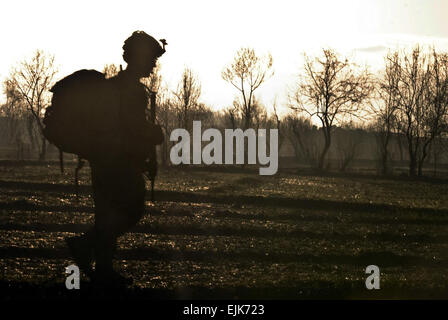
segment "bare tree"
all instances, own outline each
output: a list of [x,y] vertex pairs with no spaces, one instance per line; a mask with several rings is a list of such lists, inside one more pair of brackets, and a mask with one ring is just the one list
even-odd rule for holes
[[421,48],[417,46],[410,54],[403,54],[398,63],[400,70],[400,82],[398,92],[400,96],[400,109],[397,117],[399,129],[406,137],[409,156],[410,160],[409,167],[409,173],[412,177],[417,175],[417,171],[418,155],[421,151],[422,145],[422,141],[424,134],[422,128],[424,114],[426,91],[428,87],[429,71],[428,57],[421,52]]
[[27,114],[27,110],[25,105],[14,85],[9,79],[4,82],[4,93],[6,97],[6,102],[0,108],[0,116],[2,117],[3,123],[0,129],[0,134],[7,139],[5,140],[15,143],[17,159],[20,160],[24,159],[25,155],[26,143],[24,139],[25,128]]
[[423,126],[425,130],[425,135],[421,155],[418,161],[418,175],[421,176],[423,165],[427,157],[430,153],[430,149],[437,137],[440,137],[445,131],[448,118],[448,54],[444,53],[437,53],[433,47],[431,57],[428,84],[425,98],[427,106],[425,113]]
[[267,128],[268,130],[269,120],[266,108],[264,104],[258,99],[254,96],[254,99],[252,107],[252,127],[257,130],[261,128]]
[[337,151],[339,158],[339,170],[344,173],[350,166],[353,162],[358,156],[361,145],[364,139],[363,135],[365,131],[360,128],[358,128],[352,123],[348,123],[338,128],[335,132],[335,136]]
[[362,104],[368,99],[373,88],[367,68],[358,71],[354,64],[350,63],[347,59],[341,60],[333,50],[329,49],[323,49],[323,58],[316,58],[312,59],[305,55],[304,76],[300,78],[297,89],[291,97],[291,108],[300,113],[308,115],[311,118],[316,118],[321,122],[325,143],[318,161],[318,168],[323,169],[326,156],[331,145],[332,137],[332,129],[338,120],[343,120],[347,117],[361,117]]
[[187,130],[191,129],[191,117],[192,111],[198,107],[198,101],[201,94],[201,86],[199,81],[196,76],[191,69],[185,68],[183,72],[181,80],[178,85],[177,90],[173,94],[175,98],[175,104],[178,111],[178,115],[179,125]]
[[146,87],[149,91],[157,93],[161,87],[162,80],[161,71],[161,66],[159,61],[157,61],[156,65],[152,72],[148,77],[141,79],[142,84]]
[[285,136],[284,131],[284,127],[283,120],[281,120],[278,111],[278,109],[276,100],[274,100],[273,105],[273,110],[272,121],[274,122],[275,126],[275,127],[278,131],[278,148],[280,149],[283,143]]
[[[440,159],[448,152],[448,147],[446,141],[447,139],[445,135],[448,132],[446,131],[434,139],[432,149],[433,172],[433,176],[436,176]],[[447,126],[445,130],[448,129],[448,127]]]
[[295,155],[297,160],[303,160],[313,167],[316,165],[322,143],[320,135],[316,127],[312,125],[311,121],[308,117],[300,116],[294,113],[290,113],[284,120],[285,130],[285,134],[293,147]]
[[119,71],[119,68],[114,64],[106,64],[103,69],[102,73],[104,74],[107,79],[111,78],[117,75]]
[[229,107],[224,110],[224,112],[225,120],[229,122],[233,130],[235,130],[238,125],[239,121],[240,121],[240,117],[238,104],[238,100],[234,100],[234,103]]
[[165,138],[163,143],[161,147],[161,162],[165,167],[168,163],[169,155],[169,147],[172,143],[169,138],[170,132],[175,129],[178,125],[177,109],[175,107],[173,103],[173,98],[170,93],[169,89],[165,86],[160,86],[158,90],[157,99],[157,110],[156,114],[158,123],[162,128],[164,132]]
[[269,53],[266,57],[257,56],[253,48],[241,48],[235,55],[233,63],[222,71],[222,78],[228,82],[240,92],[241,96],[241,100],[238,104],[244,121],[244,129],[250,128],[252,123],[254,110],[254,92],[269,78],[273,75],[272,67],[273,61],[272,57]]
[[400,131],[404,134],[406,138],[410,162],[409,163],[409,172],[410,176],[422,176],[424,163],[430,151],[431,145],[435,138],[441,135],[445,127],[445,123],[448,109],[448,56],[445,54],[439,54],[433,49],[431,53],[427,53],[423,52],[420,46],[417,46],[409,53],[404,52],[398,62],[400,70],[400,79],[398,92],[400,96],[400,107],[397,118]]
[[3,135],[9,139],[13,139],[18,133],[18,127],[20,120],[23,116],[26,110],[21,99],[19,94],[10,80],[7,80],[3,83],[4,93],[6,97],[6,102],[1,107],[0,111],[0,115],[6,120],[5,125],[0,128]]
[[57,72],[54,66],[54,57],[46,54],[38,49],[31,60],[21,62],[18,67],[12,71],[8,80],[10,85],[18,92],[20,98],[24,103],[30,115],[29,131],[38,131],[40,137],[39,160],[44,160],[46,156],[46,152],[47,148],[46,139],[43,134],[43,124],[42,122],[46,106],[48,106],[50,100],[49,95],[49,90],[53,83],[53,78]]
[[396,115],[400,105],[399,85],[400,79],[399,54],[397,51],[392,53],[388,53],[385,59],[385,69],[383,74],[377,83],[377,100],[379,104],[379,107],[372,106],[375,117],[375,121],[374,128],[376,135],[378,145],[378,149],[381,167],[381,173],[384,175],[390,172],[389,166],[390,160],[389,146],[395,130],[397,128],[396,123]]

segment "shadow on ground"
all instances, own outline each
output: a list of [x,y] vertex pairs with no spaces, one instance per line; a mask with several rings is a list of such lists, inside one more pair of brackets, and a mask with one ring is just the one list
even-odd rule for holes
[[227,300],[244,299],[269,300],[338,299],[448,299],[448,293],[443,290],[430,290],[419,288],[384,288],[377,290],[369,290],[356,284],[336,287],[331,282],[295,283],[296,287],[256,287],[252,288],[242,287],[215,288],[195,287],[188,287],[169,289],[135,288],[131,287],[122,289],[112,288],[105,289],[92,286],[89,282],[81,282],[79,290],[69,290],[65,288],[64,284],[46,283],[35,284],[27,282],[10,282],[0,281],[1,301],[16,300],[88,300],[104,299],[135,300],[141,299],[148,300],[188,300],[192,299],[207,300]]

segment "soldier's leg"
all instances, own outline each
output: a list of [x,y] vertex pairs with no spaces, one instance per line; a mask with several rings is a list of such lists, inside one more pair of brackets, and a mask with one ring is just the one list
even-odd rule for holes
[[93,184],[96,188],[95,193],[95,257],[96,261],[95,276],[96,280],[108,284],[112,282],[118,282],[122,284],[131,284],[132,280],[124,278],[114,271],[112,262],[114,254],[116,250],[117,238],[125,233],[136,224],[141,218],[144,212],[145,204],[145,182],[142,174],[137,172],[132,168],[120,166],[114,168],[113,172],[102,172],[102,170],[93,170]]
[[95,208],[95,222],[94,229],[85,235],[93,245],[95,256],[96,265],[95,270],[101,273],[107,273],[113,270],[112,265],[113,253],[116,243],[115,227],[116,223],[117,209],[114,205],[114,198],[116,195],[116,183],[114,180],[114,173],[112,169],[107,166],[103,166],[94,164],[92,166],[92,183]]
[[74,259],[76,264],[79,268],[90,276],[92,272],[92,265],[94,258],[94,237],[95,233],[93,229],[80,236],[68,237],[64,239]]
[[95,257],[97,264],[96,269],[105,270],[112,270],[112,259],[111,254],[116,242],[116,237],[115,224],[112,220],[116,216],[113,199],[115,195],[114,188],[116,188],[112,182],[113,173],[109,170],[108,166],[91,164],[91,173],[95,211],[95,223],[93,227],[81,236],[67,238],[66,241],[78,266],[88,274],[92,272],[92,264]]
[[145,197],[146,191],[144,178],[142,173],[134,170],[127,170],[124,181],[122,181],[120,195],[121,193],[120,202],[118,205],[120,217],[119,218],[120,223],[117,225],[116,232],[117,238],[136,226],[143,216],[145,211]]
[[105,273],[113,272],[112,262],[116,249],[118,238],[127,232],[139,222],[143,215],[145,210],[145,182],[142,174],[132,169],[120,169],[116,174],[114,183],[109,182],[116,187],[113,190],[113,201],[108,211],[107,215],[103,214],[97,214],[96,221],[96,233],[97,237],[96,242],[96,270]]
[[104,180],[101,169],[97,166],[91,163],[91,176],[93,191],[93,195],[95,211],[95,225],[82,235],[80,236],[69,237],[65,239],[66,243],[70,250],[72,255],[74,258],[77,265],[85,272],[90,275],[92,272],[92,266],[97,237],[96,226],[97,217],[104,215],[107,210],[108,196],[104,187]]

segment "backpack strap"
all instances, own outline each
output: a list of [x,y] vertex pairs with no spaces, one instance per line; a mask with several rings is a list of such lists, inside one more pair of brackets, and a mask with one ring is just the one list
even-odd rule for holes
[[[76,198],[80,197],[79,196],[79,171],[83,168],[85,164],[85,160],[78,156],[78,161],[77,165],[75,169],[75,188]],[[62,173],[63,175],[64,171],[63,152],[59,148],[59,157],[61,173]]]

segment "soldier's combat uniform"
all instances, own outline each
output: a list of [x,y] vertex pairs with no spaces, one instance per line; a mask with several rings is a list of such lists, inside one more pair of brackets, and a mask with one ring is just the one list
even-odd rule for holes
[[145,183],[143,175],[145,160],[149,155],[150,144],[160,144],[163,138],[161,132],[150,126],[145,117],[145,112],[148,102],[146,92],[142,84],[129,82],[121,71],[120,74],[110,80],[117,89],[120,106],[119,116],[121,128],[117,128],[120,135],[120,146],[118,154],[107,156],[90,161],[93,191],[95,206],[96,259],[97,263],[96,270],[106,269],[107,272],[111,267],[112,254],[116,244],[117,238],[136,225],[143,215],[145,206]]
[[[127,280],[112,269],[112,260],[117,244],[117,238],[125,233],[138,223],[144,214],[145,206],[145,181],[143,176],[145,169],[145,160],[151,156],[151,146],[159,144],[163,141],[163,134],[159,126],[154,125],[147,121],[145,111],[147,107],[149,98],[145,87],[139,82],[140,74],[133,74],[132,71],[125,70],[120,72],[117,76],[108,79],[111,94],[109,96],[111,108],[104,118],[105,122],[116,123],[116,131],[109,135],[98,155],[90,160],[91,174],[95,211],[95,226],[82,236],[66,239],[67,243],[80,268],[92,275],[92,279],[102,283],[123,282]],[[93,257],[96,261],[95,272],[90,271]],[[152,54],[156,59],[160,52]],[[133,61],[128,61],[129,67]]]

